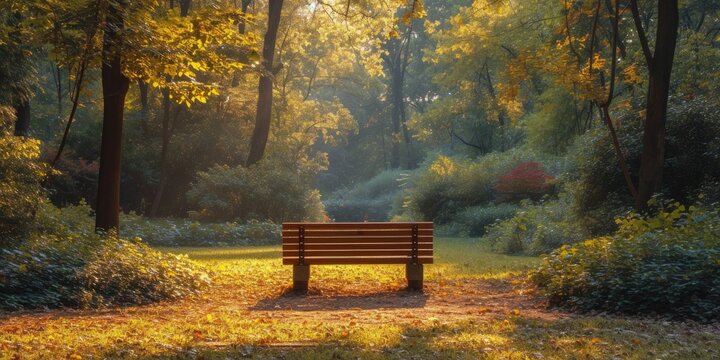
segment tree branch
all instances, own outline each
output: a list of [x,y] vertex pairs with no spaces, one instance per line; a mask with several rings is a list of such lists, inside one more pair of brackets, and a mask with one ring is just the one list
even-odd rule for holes
[[653,63],[653,57],[650,50],[647,37],[644,29],[642,23],[638,7],[637,0],[631,0],[630,5],[635,25],[636,31],[638,35],[646,61],[648,68],[651,68]]
[[467,141],[454,132],[454,130],[451,130],[451,135],[458,139],[460,142],[467,146],[475,148],[483,152],[483,153],[487,152],[486,148],[475,144],[473,144]]

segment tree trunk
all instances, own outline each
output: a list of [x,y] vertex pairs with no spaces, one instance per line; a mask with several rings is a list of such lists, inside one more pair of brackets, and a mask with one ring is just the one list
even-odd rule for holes
[[148,83],[142,81],[138,81],[138,85],[140,102],[141,110],[140,108],[141,116],[141,128],[144,136],[148,136],[148,125],[149,105],[149,101],[148,96],[149,88]]
[[24,100],[14,107],[16,115],[16,119],[14,133],[15,136],[29,136],[29,129],[31,118],[31,114],[29,100]]
[[103,98],[103,120],[96,213],[96,231],[119,231],[119,210],[122,143],[122,134],[125,98],[129,87],[129,79],[122,73],[122,47],[124,24],[123,12],[128,4],[127,0],[120,0],[110,6],[106,19],[103,46],[103,62],[101,71]]
[[192,0],[180,0],[180,15],[181,17],[185,17],[188,16],[191,5]]
[[166,183],[167,174],[167,164],[168,150],[171,136],[170,127],[170,104],[169,89],[162,89],[163,99],[162,141],[160,165],[159,184],[151,207],[150,214],[151,217],[155,217],[157,214]]
[[679,19],[678,0],[659,0],[656,39],[654,54],[649,65],[649,81],[643,139],[643,147],[641,160],[638,196],[636,206],[637,210],[642,211],[647,210],[647,203],[654,193],[661,189],[665,144],[665,127],[671,75],[674,57]]
[[255,128],[252,135],[249,154],[246,162],[246,166],[253,165],[262,159],[269,135],[271,119],[272,101],[273,62],[274,58],[275,47],[281,14],[283,0],[270,0],[268,11],[268,28],[264,37],[263,56],[263,71],[261,75],[258,90],[258,97]]
[[[238,32],[242,35],[244,35],[246,31],[246,25],[247,21],[244,17],[240,18],[238,26]],[[231,82],[231,87],[237,87],[240,82],[240,75],[237,70],[233,75]],[[242,0],[241,5],[241,10],[243,15],[247,14],[247,10],[252,1],[253,0]],[[239,59],[242,63],[247,61],[247,57],[245,53],[241,52]]]
[[[167,182],[168,155],[169,147],[172,135],[170,127],[170,114],[171,108],[170,93],[168,88],[162,89],[163,103],[162,139],[160,167],[159,184],[155,196],[151,205],[150,214],[151,218],[157,216],[160,205]],[[191,4],[191,0],[180,0],[180,17],[188,17]],[[172,80],[170,76],[167,76],[165,81],[169,83]]]
[[[239,22],[238,29],[240,34],[245,34],[246,30],[246,22],[244,18],[241,18]],[[253,0],[242,0],[241,5],[241,10],[243,14],[246,14],[248,8],[252,1]]]
[[393,64],[391,74],[391,100],[392,104],[391,117],[391,152],[390,165],[392,169],[400,168],[400,148],[401,118],[401,112],[403,104],[402,91],[403,81],[401,77],[399,64]]

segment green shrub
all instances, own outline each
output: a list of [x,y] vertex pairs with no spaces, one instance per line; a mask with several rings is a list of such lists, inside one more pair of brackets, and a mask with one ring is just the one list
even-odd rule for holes
[[583,311],[595,310],[628,313],[656,313],[700,320],[711,320],[720,318],[720,214],[718,210],[704,210],[694,207],[686,208],[678,203],[659,210],[657,215],[645,218],[633,214],[617,220],[620,229],[611,237],[601,237],[558,249],[545,258],[541,266],[530,277],[548,297],[551,305],[568,307]]
[[172,219],[168,218],[152,219],[133,214],[123,214],[121,218],[121,234],[126,237],[139,237],[149,244],[156,246],[226,246],[279,244],[281,237],[281,229],[280,225],[267,221],[250,220],[244,224],[235,222],[213,223],[202,223],[188,219]]
[[129,241],[112,238],[103,242],[103,246],[96,251],[78,275],[84,291],[83,303],[90,300],[92,305],[116,305],[143,304],[166,299],[175,299],[196,294],[210,281],[207,275],[198,271],[185,255],[175,255],[160,252],[151,248],[137,239]]
[[441,155],[428,162],[413,174],[403,192],[404,200],[404,206],[403,210],[407,212],[407,217],[444,223],[452,222],[457,213],[469,207],[485,205],[495,200],[495,188],[498,182],[498,177],[507,172],[521,163],[535,160],[532,155],[520,149],[513,149],[505,152],[488,154],[476,160],[472,160],[461,158],[451,158]]
[[45,195],[41,185],[42,180],[47,174],[48,168],[39,161],[40,153],[40,142],[29,138],[14,136],[12,130],[14,115],[12,108],[0,106],[0,248],[15,245],[21,241],[31,230],[37,204],[42,201]]
[[[159,218],[148,218],[133,213],[120,215],[120,234],[122,238],[140,238],[145,242],[154,246],[230,246],[279,244],[281,239],[281,225],[268,221],[262,221],[250,220],[245,223],[232,222],[214,223],[203,223],[189,219]],[[59,234],[66,236],[92,236],[94,232],[93,210],[82,200],[79,204],[60,208],[44,203],[36,218],[36,228],[44,233]]]
[[557,199],[549,200],[536,204],[526,201],[521,203],[520,208],[513,217],[496,223],[486,228],[484,240],[491,244],[495,251],[508,254],[520,254],[537,255],[549,252],[565,244],[571,244],[586,238],[586,233],[582,227],[577,224],[571,214],[571,199],[568,195],[563,193]]
[[[704,183],[720,181],[720,110],[709,105],[703,99],[699,98],[691,101],[672,101],[668,109],[665,157],[662,192],[665,196],[685,203],[690,202]],[[598,127],[581,136],[571,151],[573,168],[569,171],[569,180],[573,183],[566,189],[574,196],[573,213],[581,224],[594,235],[603,235],[612,233],[616,228],[615,224],[610,220],[627,212],[633,203],[618,165],[618,161],[606,128]],[[635,118],[635,114],[622,121],[618,129],[618,137],[626,156],[626,160],[633,180],[637,183],[642,145],[642,120]]]
[[387,170],[382,172],[365,182],[358,183],[353,187],[349,189],[343,189],[333,192],[324,203],[328,216],[336,221],[388,221],[394,200],[397,196],[400,190],[399,179],[402,175],[401,171],[397,170]]
[[37,208],[38,225],[22,244],[12,249],[3,249],[0,253],[0,309],[12,310],[42,308],[140,304],[166,299],[172,299],[196,293],[209,281],[206,275],[191,262],[185,258],[159,252],[136,240],[130,241],[95,234],[92,230],[92,220],[88,215],[89,209],[85,204],[65,209],[57,209],[45,201]]
[[193,218],[210,221],[249,220],[247,219],[268,220],[277,222],[306,220],[311,221],[321,221],[324,215],[319,193],[308,186],[309,182],[298,170],[289,168],[275,161],[264,160],[250,167],[239,166],[235,167],[217,165],[197,174],[197,179],[187,194],[188,203],[196,210],[190,213]]
[[441,236],[471,236],[473,237],[485,235],[487,227],[495,223],[513,217],[519,206],[512,204],[490,204],[482,206],[473,206],[460,211],[456,214],[451,222],[436,226],[436,233]]

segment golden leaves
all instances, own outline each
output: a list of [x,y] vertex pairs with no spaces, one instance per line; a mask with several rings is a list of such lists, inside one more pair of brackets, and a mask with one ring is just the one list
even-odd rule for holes
[[243,68],[246,64],[237,60],[228,49],[250,52],[255,51],[256,35],[251,32],[242,34],[237,31],[237,19],[245,17],[239,10],[232,8],[201,7],[192,11],[191,16],[181,17],[174,12],[167,13],[165,17],[156,18],[148,17],[144,25],[145,29],[142,33],[130,32],[128,42],[135,44],[124,65],[126,74],[131,78],[143,81],[157,88],[167,89],[175,102],[189,106],[195,102],[206,103],[209,97],[219,94],[218,85],[212,82],[198,81],[198,78],[210,78],[223,76]]
[[624,68],[623,71],[623,75],[624,79],[627,84],[637,84],[641,82],[642,81],[638,73],[636,64],[630,64],[630,65]]

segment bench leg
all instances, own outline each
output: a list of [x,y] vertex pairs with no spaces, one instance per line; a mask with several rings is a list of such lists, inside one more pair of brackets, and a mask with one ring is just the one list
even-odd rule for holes
[[308,287],[310,272],[310,265],[293,265],[293,290],[297,292],[302,292],[304,293],[308,291]]
[[423,291],[423,264],[406,264],[406,276],[408,283],[408,290]]

